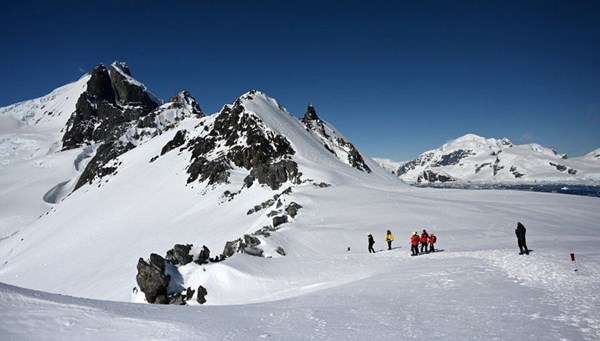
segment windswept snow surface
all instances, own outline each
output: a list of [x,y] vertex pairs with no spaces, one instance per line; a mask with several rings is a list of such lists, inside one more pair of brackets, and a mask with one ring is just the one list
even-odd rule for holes
[[[324,149],[318,139],[271,99],[259,93],[243,103],[247,111],[259,117],[268,130],[286,136],[296,152],[292,157],[309,183],[286,184],[277,192],[258,184],[239,190],[247,171],[233,168],[229,184],[214,187],[198,182],[187,184],[190,151],[173,150],[150,162],[181,128],[194,135],[215,117],[185,118],[173,129],[151,139],[119,157],[117,173],[63,197],[64,191],[94,151],[82,149],[47,154],[51,141],[34,134],[18,154],[6,154],[0,180],[0,283],[0,317],[0,336],[11,340],[158,339],[254,340],[259,339],[407,339],[433,337],[452,339],[533,339],[596,340],[600,338],[600,255],[599,198],[499,190],[425,189],[409,187],[367,158],[371,174],[352,168]],[[134,292],[137,260],[155,253],[163,255],[176,243],[210,247],[212,256],[221,252],[225,243],[270,224],[269,208],[249,215],[247,211],[290,185],[293,193],[283,196],[284,205],[294,201],[303,206],[296,217],[268,238],[260,237],[267,259],[238,254],[222,262],[180,267],[177,281],[195,289],[202,284],[208,292],[206,305],[164,306],[130,303],[144,298]],[[411,258],[408,244],[410,232],[424,229],[437,234],[440,252]],[[514,231],[517,221],[525,223],[531,255],[518,255]],[[392,251],[385,250],[385,230],[391,229],[396,237]],[[368,254],[366,233],[374,233],[377,253]],[[239,192],[231,201],[223,196],[224,191]],[[578,273],[568,255],[573,251],[577,257]],[[321,189],[312,184],[323,181],[332,185]],[[272,251],[282,246],[287,256]]]
[[[299,191],[294,198],[304,205],[305,212],[297,221],[272,235],[271,242],[284,247],[288,256],[275,258],[259,258],[238,254],[223,262],[182,270],[182,275],[208,288],[207,306],[173,307],[140,305],[64,297],[5,286],[0,287],[0,331],[14,339],[136,338],[140,335],[153,339],[260,339],[266,337],[277,339],[405,339],[431,337],[458,339],[507,339],[517,336],[528,339],[596,340],[600,335],[600,269],[598,199],[572,196],[504,191],[475,191],[417,189],[409,192],[343,187],[323,189],[319,192]],[[61,246],[55,238],[36,245],[46,256],[58,252],[65,259],[42,265],[52,266],[59,280],[55,281],[38,266],[30,266],[9,257],[2,271],[2,281],[19,282],[67,294],[128,301],[135,276],[135,260],[123,254],[122,238],[148,244],[136,231],[120,232],[110,249],[103,247],[104,237],[98,233],[91,244],[73,236]],[[442,252],[414,257],[409,256],[408,236],[410,231],[423,229],[437,234]],[[517,254],[514,226],[516,218],[528,227],[528,246],[535,250],[528,256]],[[84,257],[89,265],[62,253],[61,249],[83,242],[95,257]],[[384,233],[388,227],[396,234],[393,251],[384,250]],[[377,254],[367,254],[366,232],[375,233]],[[576,252],[578,273],[569,258],[569,252]],[[127,246],[149,254],[148,247]],[[111,264],[119,262],[119,254],[125,266],[114,268]],[[150,335],[149,326],[156,326],[157,333]],[[115,236],[117,232],[110,228],[106,235]],[[198,225],[199,236],[208,233]],[[18,263],[18,269],[11,268],[11,262]]]

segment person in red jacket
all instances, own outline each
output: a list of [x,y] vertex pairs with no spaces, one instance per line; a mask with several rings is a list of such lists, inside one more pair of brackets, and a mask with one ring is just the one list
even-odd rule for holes
[[416,231],[414,231],[412,232],[411,241],[411,250],[412,256],[415,256],[419,254],[419,250],[418,247],[420,239],[419,236]]
[[425,252],[429,252],[427,250],[428,245],[429,235],[424,228],[420,238],[421,246],[421,253]]
[[429,237],[429,245],[430,247],[429,252],[435,252],[434,245],[437,240],[437,238],[432,232]]

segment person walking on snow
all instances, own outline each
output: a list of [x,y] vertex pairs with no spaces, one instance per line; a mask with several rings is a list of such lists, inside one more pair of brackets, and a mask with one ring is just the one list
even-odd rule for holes
[[419,251],[418,247],[420,239],[419,236],[416,231],[414,231],[412,232],[411,241],[411,255],[414,256],[418,255],[419,253]]
[[430,247],[429,252],[435,252],[434,245],[437,240],[437,238],[432,232],[429,237],[429,245]]
[[369,253],[375,253],[373,246],[375,242],[373,238],[372,234],[369,233],[368,236],[368,241]]
[[390,230],[387,230],[386,236],[386,240],[388,244],[388,250],[390,250],[393,248],[391,247],[393,240],[394,242],[394,237]]
[[526,229],[524,225],[520,222],[517,223],[517,228],[515,229],[515,233],[517,237],[518,241],[518,245],[520,250],[520,256],[524,253],[528,255],[529,251],[526,244]]
[[424,228],[420,238],[421,246],[421,253],[426,252],[427,252],[428,243],[429,235],[426,231]]

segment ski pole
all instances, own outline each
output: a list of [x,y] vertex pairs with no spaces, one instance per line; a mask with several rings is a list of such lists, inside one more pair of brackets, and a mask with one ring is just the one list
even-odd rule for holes
[[575,266],[575,270],[573,270],[577,273],[578,271],[575,255],[576,254],[572,253],[570,254],[572,262],[574,262]]

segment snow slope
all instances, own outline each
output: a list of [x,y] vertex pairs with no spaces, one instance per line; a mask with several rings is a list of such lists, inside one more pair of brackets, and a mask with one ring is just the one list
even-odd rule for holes
[[600,181],[600,163],[598,159],[590,156],[569,159],[567,156],[537,144],[514,145],[507,139],[488,139],[472,134],[468,134],[445,144],[440,148],[423,153],[416,159],[408,162],[398,168],[396,172],[400,178],[408,182],[435,182],[440,180],[430,174],[440,174],[448,177],[453,181],[464,181],[484,183],[527,183],[540,182],[579,183],[584,184],[592,182],[596,183]]
[[[309,196],[315,201],[311,215],[276,234],[290,251],[287,257],[260,258],[239,254],[224,262],[206,265],[200,273],[209,292],[205,306],[173,307],[89,300],[30,291],[4,285],[0,286],[0,331],[14,339],[67,339],[138,338],[140,334],[145,339],[311,339],[406,339],[430,337],[457,339],[509,339],[518,336],[529,339],[595,340],[600,336],[600,304],[597,299],[600,282],[599,253],[596,248],[600,234],[594,223],[600,217],[593,210],[600,200],[573,196],[504,191],[418,190],[411,193],[376,191],[366,198],[364,189],[347,187],[336,191],[327,188],[323,195]],[[408,232],[422,227],[438,234],[441,252],[417,257],[409,257]],[[534,251],[528,256],[518,256],[513,230],[515,214],[528,228],[528,244]],[[383,247],[385,228],[390,228],[397,235],[393,250],[367,254],[365,232],[375,233],[377,251]],[[570,251],[578,256],[578,273],[569,258]],[[346,205],[337,200],[342,194]]]

